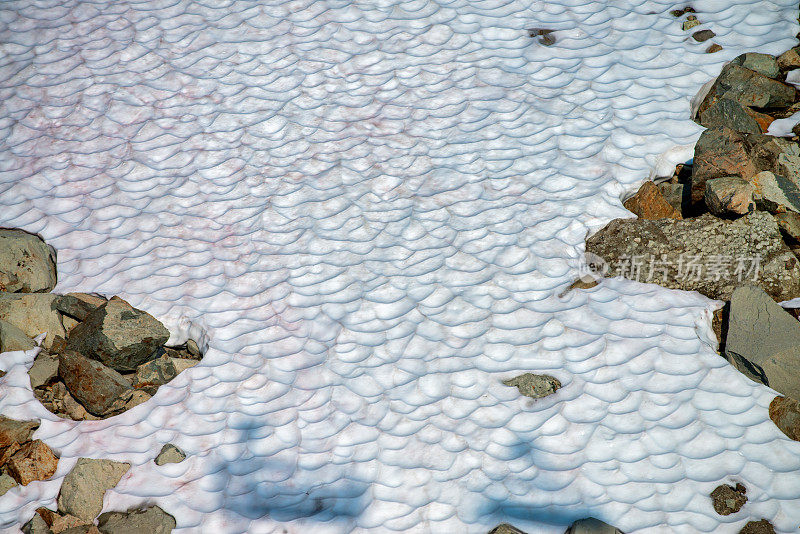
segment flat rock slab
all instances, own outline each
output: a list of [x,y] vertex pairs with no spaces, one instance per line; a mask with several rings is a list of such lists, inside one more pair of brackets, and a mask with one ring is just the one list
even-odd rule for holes
[[48,292],[54,288],[57,283],[55,250],[49,246],[37,235],[17,229],[0,229],[0,291],[15,293],[16,292],[25,293]]
[[12,324],[18,328],[29,337],[33,338],[42,333],[47,332],[43,345],[47,349],[51,348],[57,335],[62,338],[66,336],[60,313],[54,308],[53,303],[57,296],[49,293],[32,293],[26,294],[0,293],[0,319]]
[[515,387],[519,390],[520,394],[536,399],[548,396],[556,392],[561,386],[560,381],[556,378],[549,375],[540,375],[529,373],[528,373],[503,381],[504,385]]
[[668,288],[699,292],[711,298],[729,300],[735,288],[744,284],[756,284],[777,300],[786,300],[800,296],[800,263],[782,240],[776,221],[771,214],[756,211],[733,221],[719,219],[709,214],[679,221],[668,219],[652,220],[630,219],[616,219],[587,240],[586,251],[602,258],[606,263],[605,276],[620,276],[641,282],[655,283]]
[[789,85],[744,67],[731,62],[723,68],[699,108],[701,113],[719,99],[726,98],[736,101],[745,106],[760,108],[778,108],[791,106],[796,101],[796,89]]
[[737,369],[751,379],[767,385],[782,394],[795,398],[800,398],[800,322],[782,308],[768,295],[757,287],[744,286],[736,289],[731,296],[730,314],[726,347],[726,356]]
[[76,352],[68,350],[59,355],[59,375],[69,391],[89,412],[97,416],[102,416],[123,409],[127,401],[131,398],[133,391],[128,381],[119,373],[97,361],[87,358]]
[[[113,488],[130,468],[131,464],[99,459],[79,458],[75,466],[66,476],[62,484],[58,499],[58,508],[59,512],[72,515],[91,522],[102,510],[103,497],[107,489]],[[143,530],[149,534],[154,534]]]
[[61,313],[74,318],[79,321],[83,321],[94,311],[105,304],[107,300],[101,297],[89,294],[81,293],[69,293],[71,294],[58,295],[55,300],[54,305]]
[[10,446],[14,443],[22,444],[30,441],[33,433],[41,423],[37,420],[30,421],[20,420],[15,420],[4,416],[0,416],[0,448],[4,448]]
[[71,332],[67,343],[67,347],[119,371],[134,371],[138,366],[154,357],[156,352],[169,339],[169,332],[159,321],[145,312],[137,309],[118,297],[113,298],[87,315],[83,322],[76,326]]
[[33,349],[36,345],[35,341],[28,336],[20,329],[14,325],[4,320],[0,320],[0,352],[27,350]]
[[126,512],[109,512],[101,514],[98,520],[98,527],[103,534],[129,534],[136,533],[159,534],[169,534],[176,525],[175,518],[157,506],[153,506],[144,510],[138,510]]

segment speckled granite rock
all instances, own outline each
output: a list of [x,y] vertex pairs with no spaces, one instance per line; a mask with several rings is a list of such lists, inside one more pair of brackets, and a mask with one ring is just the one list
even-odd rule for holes
[[186,454],[177,447],[169,443],[164,445],[158,455],[154,460],[156,464],[160,466],[169,463],[179,463],[186,459]]
[[515,387],[519,390],[520,394],[536,399],[548,396],[556,392],[561,386],[561,382],[556,378],[549,375],[539,375],[530,373],[526,373],[519,376],[503,381],[504,385]]
[[710,495],[715,512],[721,515],[729,515],[738,512],[748,500],[746,496],[746,487],[738,482],[735,487],[724,484],[717,486]]
[[102,509],[103,496],[106,490],[113,488],[130,468],[130,464],[98,459],[79,458],[75,466],[66,476],[62,484],[58,499],[58,512],[69,514],[90,521],[96,517]]
[[56,254],[54,249],[46,244],[38,235],[32,234],[19,229],[0,229],[0,291],[28,293],[51,291],[55,287],[57,279],[56,270]]
[[751,521],[746,524],[739,532],[739,534],[775,534],[774,528],[770,522],[764,518],[759,521]]
[[488,534],[526,534],[525,532],[507,523],[501,523],[491,530]]
[[608,263],[607,276],[619,276],[643,282],[653,282],[672,289],[695,290],[711,298],[729,300],[735,287],[747,283],[755,283],[778,301],[800,296],[800,266],[797,259],[783,241],[775,219],[769,213],[753,212],[734,221],[722,220],[707,214],[695,218],[678,221],[667,219],[656,220],[616,219],[587,240],[586,251],[598,255]]

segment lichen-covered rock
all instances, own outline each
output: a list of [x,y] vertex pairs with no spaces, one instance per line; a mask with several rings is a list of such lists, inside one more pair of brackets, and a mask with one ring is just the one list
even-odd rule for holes
[[126,402],[130,399],[133,392],[129,382],[119,373],[97,361],[88,358],[76,352],[68,350],[59,355],[59,374],[70,393],[91,413],[98,416],[102,416],[123,409]]
[[52,451],[45,443],[40,440],[34,440],[23,445],[10,459],[6,465],[11,476],[20,484],[24,486],[35,480],[45,480],[51,477],[57,469],[58,459]]
[[119,371],[133,371],[138,366],[152,358],[159,347],[163,346],[169,337],[169,332],[159,321],[145,312],[137,309],[118,297],[113,297],[108,302],[89,313],[83,322],[74,328],[69,337],[67,347]]
[[749,179],[757,174],[758,170],[755,163],[750,156],[750,147],[746,144],[744,135],[728,127],[706,129],[701,135],[695,147],[691,184],[691,200],[693,204],[701,202],[704,198],[705,192],[705,185],[707,180],[727,176],[738,176],[745,179]]
[[574,522],[565,532],[565,534],[624,534],[622,531],[604,522],[594,518],[587,518]]
[[488,534],[526,534],[526,533],[507,523],[501,523],[492,529]]
[[0,319],[12,324],[18,328],[29,337],[33,338],[42,333],[48,332],[42,344],[47,349],[51,348],[56,336],[64,337],[66,333],[59,312],[53,306],[56,295],[45,293],[32,293],[28,294],[10,293],[0,293]]
[[762,129],[759,124],[746,108],[736,101],[726,98],[721,98],[699,113],[699,123],[706,128],[718,128],[727,127],[740,132],[757,134],[762,133]]
[[41,423],[37,420],[31,421],[19,420],[15,420],[4,416],[0,416],[0,448],[5,448],[15,443],[21,444],[30,441],[33,433]]
[[800,403],[796,400],[788,397],[776,396],[769,405],[769,415],[771,419],[784,434],[791,439],[796,441],[800,441]]
[[791,106],[796,101],[796,91],[794,87],[744,67],[731,63],[723,68],[699,108],[701,113],[719,99],[726,98],[737,101],[744,106],[759,108],[778,108]]
[[746,524],[739,532],[739,534],[775,534],[774,528],[770,522],[764,518],[759,521],[751,521]]
[[25,293],[48,292],[54,288],[57,280],[56,269],[56,257],[55,250],[49,246],[37,235],[29,233],[19,229],[0,229],[0,291],[16,293]]
[[758,285],[777,300],[785,300],[800,296],[800,263],[783,241],[775,219],[768,213],[756,211],[732,221],[720,219],[708,214],[694,218],[681,220],[663,219],[658,220],[616,219],[587,240],[586,251],[602,258],[610,266],[605,276],[618,276],[642,282],[656,283],[665,287],[690,291],[695,290],[711,298],[728,300],[736,287],[748,283]]
[[750,181],[737,177],[723,177],[708,180],[706,183],[705,202],[710,211],[718,216],[729,215],[744,215],[754,210],[756,206],[753,198],[755,187]]
[[510,379],[502,381],[505,385],[517,388],[522,395],[536,399],[548,396],[556,392],[561,386],[560,381],[556,378],[549,375],[539,375],[530,373],[526,373]]
[[689,194],[691,188],[682,183],[662,182],[658,186],[664,199],[680,213],[682,214],[688,211],[691,205],[691,200]]
[[728,332],[726,343],[726,356],[737,369],[751,379],[765,384],[782,394],[795,398],[800,398],[800,323],[776,303],[772,298],[759,288],[751,286],[741,286],[734,291],[731,298]]
[[103,534],[129,534],[136,533],[159,534],[169,534],[176,525],[175,518],[157,506],[154,506],[143,510],[134,510],[126,512],[108,512],[101,514],[98,520],[98,526]]
[[624,207],[635,214],[640,218],[647,219],[658,219],[666,217],[676,219],[682,218],[681,213],[672,206],[663,196],[659,187],[650,181],[646,181],[639,189],[636,194],[631,197],[624,202]]
[[159,466],[169,463],[179,463],[186,459],[186,454],[174,445],[169,443],[164,445],[154,461]]
[[777,63],[780,70],[790,70],[800,68],[800,47],[795,47],[778,56]]
[[102,510],[103,497],[107,489],[113,488],[130,468],[131,464],[99,459],[79,458],[75,466],[64,478],[58,498],[58,510],[63,513],[72,515],[91,522]]
[[54,301],[54,305],[58,311],[79,321],[85,320],[89,314],[105,304],[107,300],[100,296],[84,293],[70,293],[63,295],[58,295]]
[[0,320],[0,352],[16,351],[25,350],[29,350],[35,347],[36,343],[20,329],[14,325],[6,321]]
[[793,212],[776,213],[775,218],[781,231],[796,241],[800,242],[800,213]]
[[744,505],[747,501],[745,486],[738,482],[735,487],[724,484],[717,486],[710,495],[714,510],[720,515],[729,515],[738,512]]
[[778,78],[780,71],[778,61],[774,56],[767,54],[750,52],[738,56],[731,61],[731,64],[737,65],[756,72],[769,78]]
[[132,384],[137,388],[142,388],[152,394],[158,386],[168,383],[181,372],[197,364],[197,360],[191,359],[173,358],[165,354],[154,360],[152,360],[137,367],[135,378]]

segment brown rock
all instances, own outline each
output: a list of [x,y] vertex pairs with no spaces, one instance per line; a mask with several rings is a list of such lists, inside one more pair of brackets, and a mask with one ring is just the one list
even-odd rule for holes
[[716,36],[714,32],[708,29],[704,29],[706,30],[701,30],[696,32],[692,35],[693,39],[698,42],[704,42]]
[[721,485],[714,489],[710,495],[711,496],[714,509],[717,513],[723,516],[738,512],[744,505],[747,501],[745,486],[738,482],[735,488],[729,485]]
[[19,443],[15,442],[4,448],[0,454],[0,466],[5,465],[16,452],[20,450],[21,446]]
[[47,445],[40,440],[35,440],[22,446],[20,450],[13,455],[7,464],[9,472],[14,479],[23,486],[35,480],[45,480],[51,477],[55,472],[57,468],[58,459]]
[[787,51],[780,55],[777,59],[778,65],[781,70],[790,70],[800,68],[800,47],[796,47]]
[[719,44],[713,43],[706,49],[706,53],[710,53],[709,54],[718,52],[724,49]]
[[69,514],[61,515],[53,514],[53,520],[50,528],[53,534],[69,534],[86,533],[90,532],[90,528],[95,526],[85,520]]
[[731,215],[743,215],[755,210],[754,194],[755,190],[753,183],[738,177],[723,177],[707,180],[706,185],[705,202],[711,212],[718,216]]
[[765,519],[758,521],[751,521],[746,524],[739,532],[739,534],[775,534],[775,531],[773,527],[770,522]]
[[663,218],[682,219],[680,212],[673,207],[663,196],[660,189],[652,181],[646,181],[640,188],[636,194],[628,199],[624,203],[624,207],[635,214],[642,219],[659,219]]
[[792,398],[780,396],[776,396],[769,405],[769,415],[771,419],[784,434],[791,439],[796,441],[800,441],[800,403]]
[[7,447],[14,443],[25,443],[29,441],[35,429],[39,427],[40,421],[20,421],[8,418],[4,416],[0,416],[0,447]]
[[91,413],[98,416],[104,416],[124,408],[126,402],[131,398],[132,390],[129,383],[119,373],[97,361],[87,358],[76,352],[67,350],[61,354],[59,360],[59,374],[70,393]]
[[691,198],[693,205],[704,200],[706,180],[727,176],[738,176],[745,179],[749,179],[757,174],[758,170],[749,153],[749,148],[743,135],[730,128],[725,127],[717,129],[707,129],[701,135],[695,148],[692,176]]

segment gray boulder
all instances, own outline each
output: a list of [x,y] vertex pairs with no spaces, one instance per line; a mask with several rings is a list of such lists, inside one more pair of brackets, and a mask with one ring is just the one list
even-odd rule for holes
[[58,376],[59,360],[58,356],[49,353],[45,351],[40,351],[29,371],[29,375],[32,389],[49,384],[55,380]]
[[24,534],[52,534],[52,531],[49,527],[45,520],[37,513],[35,513],[32,519],[27,522],[21,529]]
[[154,357],[156,352],[169,339],[169,332],[159,321],[145,312],[137,309],[118,297],[114,297],[106,303],[88,314],[83,322],[73,329],[67,341],[67,348],[99,361],[110,367],[119,371],[134,371],[138,366]]
[[25,293],[48,292],[54,288],[57,280],[56,271],[56,254],[54,249],[46,244],[38,235],[32,234],[19,229],[0,229],[0,291]]
[[597,519],[593,518],[587,518],[574,522],[565,532],[565,534],[624,534],[621,530]]
[[174,445],[168,443],[163,446],[159,454],[155,459],[155,463],[160,466],[169,463],[179,463],[186,459],[186,454]]
[[756,72],[766,77],[775,79],[779,76],[780,70],[777,58],[771,55],[760,53],[749,52],[738,56],[731,61],[731,64],[737,65]]
[[0,320],[0,352],[16,351],[25,350],[29,350],[35,347],[37,344],[20,329],[7,321]]
[[587,240],[586,251],[602,258],[609,267],[604,276],[620,276],[641,282],[656,283],[665,287],[690,291],[695,290],[711,298],[729,300],[735,287],[753,282],[777,300],[786,300],[800,296],[800,263],[783,241],[775,219],[768,213],[757,211],[732,221],[720,219],[708,214],[694,218],[681,220],[664,219],[658,220],[616,219]]
[[123,376],[99,362],[85,357],[76,352],[68,350],[62,353],[59,358],[59,374],[70,393],[85,407],[87,411],[97,416],[103,416],[124,409],[126,402],[131,398],[133,391],[129,383]]
[[743,105],[733,100],[726,98],[721,98],[699,113],[699,123],[706,128],[717,128],[728,127],[739,132],[748,133],[761,134],[762,130],[758,123]]
[[517,388],[522,395],[536,399],[548,396],[556,392],[562,385],[558,379],[549,375],[539,375],[530,373],[526,373],[502,382],[506,385]]
[[63,314],[70,316],[79,321],[85,320],[89,314],[105,304],[108,300],[100,296],[83,293],[70,293],[63,295],[58,295],[54,302],[55,308]]
[[136,510],[125,512],[107,512],[100,515],[98,519],[98,526],[101,534],[132,534],[136,533],[159,534],[169,534],[176,525],[175,518],[157,506],[154,506],[143,510]]
[[731,215],[743,215],[755,210],[756,205],[753,199],[755,188],[750,181],[733,176],[711,179],[706,182],[705,202],[711,212],[718,216]]
[[731,298],[729,323],[726,344],[726,356],[733,366],[753,380],[764,384],[784,395],[795,398],[800,398],[800,322],[782,308],[767,294],[759,288],[751,286],[741,286],[734,291]]
[[130,468],[130,464],[107,460],[83,458],[79,458],[75,466],[65,477],[57,500],[59,512],[72,515],[84,520],[91,521],[102,511],[103,496],[107,490],[113,488]]
[[732,62],[724,66],[699,108],[700,114],[717,101],[723,98],[734,100],[744,106],[759,108],[778,108],[791,106],[796,101],[796,89],[792,86],[768,77]]
[[56,295],[45,293],[32,293],[28,294],[12,293],[0,293],[0,320],[10,323],[20,329],[26,335],[32,338],[42,333],[48,332],[42,344],[45,348],[50,349],[55,341],[56,336],[65,337],[65,330],[59,313],[53,306]]

